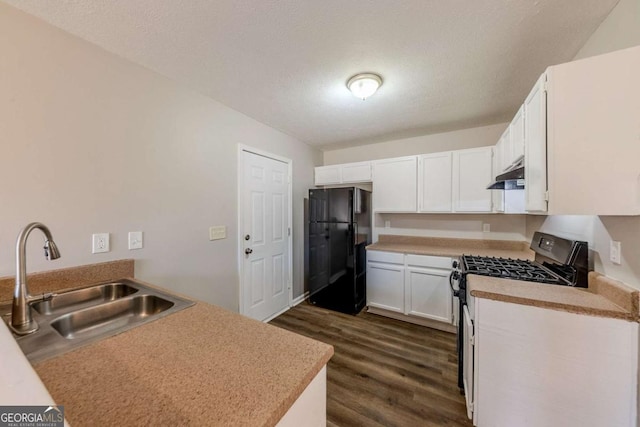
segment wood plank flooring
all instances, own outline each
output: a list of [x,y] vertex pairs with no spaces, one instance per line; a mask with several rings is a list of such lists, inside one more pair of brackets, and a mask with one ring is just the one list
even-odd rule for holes
[[327,426],[473,426],[467,417],[464,399],[457,387],[456,335],[363,312],[356,316],[346,315],[314,306],[304,302],[272,320],[271,324],[333,345],[335,352],[327,367]]

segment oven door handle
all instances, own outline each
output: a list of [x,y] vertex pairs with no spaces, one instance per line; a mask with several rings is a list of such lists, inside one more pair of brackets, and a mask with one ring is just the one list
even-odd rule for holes
[[449,277],[449,283],[454,297],[459,297],[460,289],[455,289],[454,284],[454,280],[457,281],[460,279],[460,274],[458,271],[454,270],[455,271],[452,271]]

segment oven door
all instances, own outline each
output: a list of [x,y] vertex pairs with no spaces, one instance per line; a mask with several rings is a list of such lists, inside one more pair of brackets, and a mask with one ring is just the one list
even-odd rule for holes
[[463,385],[467,409],[467,414],[469,419],[473,419],[474,401],[473,391],[474,389],[474,331],[473,322],[467,305],[463,305],[463,319],[461,319],[463,326],[463,337],[462,341],[463,349]]

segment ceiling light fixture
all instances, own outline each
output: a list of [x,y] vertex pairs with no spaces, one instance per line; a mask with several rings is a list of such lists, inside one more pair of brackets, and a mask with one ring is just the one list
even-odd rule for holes
[[358,98],[364,100],[374,94],[382,84],[382,79],[379,75],[371,73],[362,73],[353,76],[348,80],[347,85],[348,89]]

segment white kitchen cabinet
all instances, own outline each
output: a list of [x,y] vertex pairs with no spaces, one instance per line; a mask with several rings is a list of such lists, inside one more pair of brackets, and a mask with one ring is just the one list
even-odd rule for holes
[[453,212],[492,212],[492,191],[485,189],[494,179],[492,168],[492,146],[463,150],[458,150],[453,152]]
[[[502,171],[502,139],[500,139],[494,148],[493,153],[492,168],[494,176],[498,174]],[[492,196],[492,201],[493,211],[500,213],[504,212],[505,208],[505,190],[491,190]]]
[[315,168],[315,185],[322,185],[341,184],[341,172],[340,165],[333,165],[331,166],[323,166]]
[[546,101],[546,74],[543,74],[527,97],[524,104],[525,130],[525,210],[533,213],[547,213],[547,168]]
[[638,322],[582,315],[560,311],[476,298],[475,305],[474,386],[473,401],[474,425],[495,427],[523,425],[536,426],[596,427],[603,426],[635,426],[637,421]]
[[367,282],[366,286],[367,300],[367,305],[398,313],[404,313],[405,309],[405,294],[404,273],[405,267],[403,254],[375,251],[367,251]]
[[515,162],[517,158],[524,155],[525,149],[525,126],[524,105],[519,108],[519,109],[509,125],[510,145],[510,157],[508,160],[508,164]]
[[350,163],[326,166],[315,167],[315,185],[330,185],[339,184],[362,183],[371,182],[372,180],[371,162],[364,162]]
[[418,187],[419,191],[419,212],[452,212],[452,152],[443,152],[419,156],[419,183]]
[[640,168],[637,163],[640,156],[640,95],[640,50],[639,46],[550,67],[543,74],[525,101],[525,176],[526,208],[528,212],[556,215],[640,215]]
[[374,211],[381,212],[417,212],[417,185],[418,181],[417,176],[417,156],[404,157],[380,160],[373,162],[373,203]]
[[[452,323],[452,305],[453,297],[449,283],[449,277],[451,273],[451,259],[442,257],[427,257],[415,255],[406,255],[405,287],[407,291],[405,303],[406,310],[405,314],[426,318],[442,322]],[[434,258],[442,262],[435,264],[428,261]]]
[[372,182],[372,177],[371,162],[360,162],[356,163],[343,164],[341,165],[342,181],[343,184],[351,183],[355,183]]
[[512,152],[512,148],[510,132],[511,130],[509,125],[507,127],[501,136],[498,145],[500,151],[498,155],[499,159],[499,169],[496,173],[496,175],[500,174],[507,169],[507,167],[511,165]]
[[386,315],[397,313],[394,318],[435,327],[443,324],[447,326],[442,329],[453,331],[453,297],[449,283],[449,276],[451,272],[452,259],[448,257],[442,257],[373,251],[367,251],[367,298],[369,310],[377,314]]

